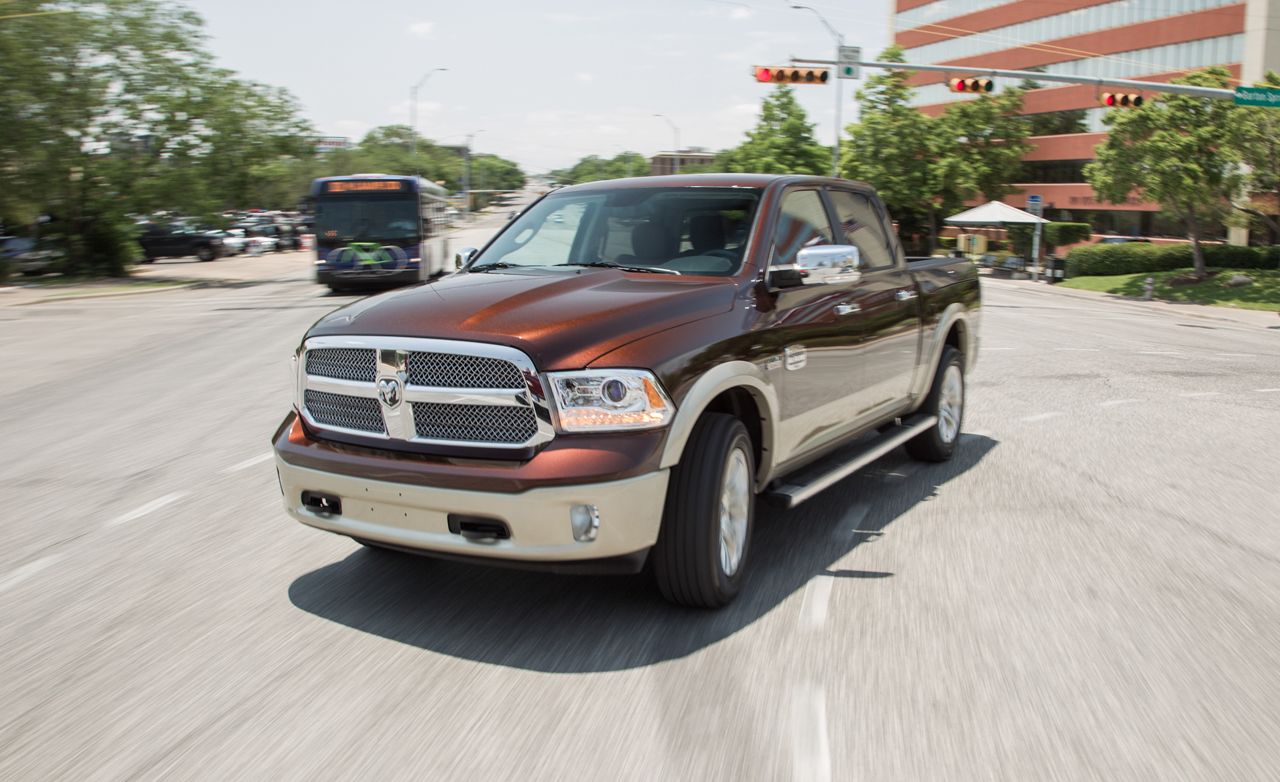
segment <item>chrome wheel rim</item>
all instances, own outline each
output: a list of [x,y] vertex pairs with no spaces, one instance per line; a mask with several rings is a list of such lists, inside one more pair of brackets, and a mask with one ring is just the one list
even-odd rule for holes
[[746,453],[740,448],[735,447],[730,454],[724,474],[720,503],[720,561],[722,570],[727,577],[735,574],[741,564],[746,545],[748,518],[750,503],[750,472]]
[[952,364],[946,368],[941,386],[938,409],[938,432],[942,442],[950,444],[955,440],[959,433],[963,404],[963,382],[961,372],[958,366]]

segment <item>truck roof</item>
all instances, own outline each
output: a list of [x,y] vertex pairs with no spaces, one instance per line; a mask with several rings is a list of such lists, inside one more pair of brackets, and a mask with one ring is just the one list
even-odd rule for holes
[[871,188],[866,183],[821,176],[786,174],[732,173],[698,173],[640,177],[595,181],[562,188],[557,193],[572,191],[586,191],[598,189],[675,187],[729,187],[762,188],[778,183],[824,183],[848,185],[853,184],[863,188]]

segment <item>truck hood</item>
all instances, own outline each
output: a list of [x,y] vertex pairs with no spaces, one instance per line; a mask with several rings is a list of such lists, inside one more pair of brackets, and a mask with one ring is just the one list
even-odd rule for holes
[[466,340],[506,345],[523,350],[541,370],[582,368],[594,359],[625,344],[660,331],[730,310],[737,286],[730,279],[707,280],[629,273],[608,269],[583,269],[572,271],[508,271],[455,274],[428,284],[365,299],[331,313],[315,323],[307,336],[392,336]]

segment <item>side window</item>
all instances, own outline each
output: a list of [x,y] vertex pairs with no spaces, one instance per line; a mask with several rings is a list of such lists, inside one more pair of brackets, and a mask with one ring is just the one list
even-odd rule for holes
[[805,247],[833,244],[833,235],[828,216],[819,192],[815,190],[797,190],[788,192],[783,197],[778,225],[775,234],[775,245],[772,265],[785,265],[794,264],[799,250]]
[[868,269],[879,269],[893,267],[895,261],[878,212],[869,198],[862,194],[838,190],[834,190],[829,193],[834,206],[842,235],[841,242],[859,248],[864,267]]

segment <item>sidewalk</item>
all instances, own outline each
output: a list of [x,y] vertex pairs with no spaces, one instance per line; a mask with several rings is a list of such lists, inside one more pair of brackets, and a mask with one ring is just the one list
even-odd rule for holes
[[1142,311],[1173,316],[1223,321],[1251,327],[1280,329],[1280,313],[1269,311],[1239,309],[1227,307],[1155,300],[1149,301],[1106,293],[1066,288],[1041,281],[1004,279],[981,275],[982,285],[1054,296],[1104,302],[1138,309]]

